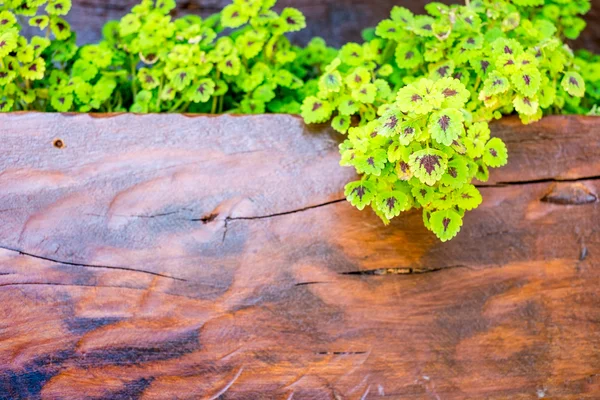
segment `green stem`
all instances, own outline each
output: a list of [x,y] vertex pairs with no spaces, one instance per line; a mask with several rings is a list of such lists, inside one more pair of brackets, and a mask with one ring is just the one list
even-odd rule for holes
[[161,101],[162,101],[161,96],[164,84],[164,73],[161,77],[161,81],[158,92],[156,104],[156,112],[160,113]]
[[211,110],[211,114],[216,114],[218,101],[218,96],[213,96],[213,98]]
[[221,95],[219,99],[219,114],[223,113],[224,103],[224,95]]
[[181,105],[182,105],[185,100],[182,98],[181,97],[169,111],[169,113],[172,113],[178,110]]
[[477,93],[477,91],[479,87],[482,80],[481,81],[481,77],[478,76],[474,87],[473,93]]
[[131,83],[134,100],[137,95],[137,87],[135,79],[136,79],[136,66],[133,54],[130,53],[130,58],[131,78]]

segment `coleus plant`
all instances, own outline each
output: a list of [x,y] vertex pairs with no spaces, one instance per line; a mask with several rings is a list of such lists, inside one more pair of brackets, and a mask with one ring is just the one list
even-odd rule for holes
[[[113,111],[152,112],[189,112],[208,113],[229,112],[248,113],[281,112],[298,113],[303,99],[317,90],[316,78],[320,72],[321,65],[328,63],[335,57],[336,51],[328,47],[322,39],[315,38],[304,48],[293,46],[284,35],[305,28],[305,18],[297,9],[286,8],[279,14],[272,10],[276,0],[235,0],[221,12],[204,19],[191,15],[173,20],[170,14],[176,5],[175,0],[143,0],[120,20],[107,23],[103,30],[104,40],[99,43],[76,48],[73,41],[68,43],[69,51],[57,57],[51,52],[46,59],[46,74],[40,74],[48,99],[25,109],[37,109],[50,111],[109,112]],[[25,0],[23,4],[40,3],[33,0]],[[4,7],[15,11],[11,2]]]
[[[434,2],[426,6],[429,15],[415,15],[403,7],[393,7],[391,18],[381,22],[376,28],[365,32],[365,43],[347,43],[319,79],[319,93],[306,98],[302,107],[302,115],[307,123],[322,123],[332,118],[332,127],[348,137],[341,145],[341,165],[354,167],[362,179],[346,186],[345,193],[349,201],[359,209],[370,206],[385,223],[411,208],[422,208],[424,224],[443,241],[451,239],[461,230],[463,213],[481,204],[481,196],[472,180],[487,181],[489,167],[500,167],[507,162],[507,146],[498,138],[491,138],[488,122],[516,112],[524,123],[536,122],[545,114],[573,112],[582,113],[598,99],[597,89],[587,91],[583,75],[598,81],[598,60],[586,53],[577,58],[563,41],[563,37],[575,38],[583,27],[579,15],[589,10],[589,1],[541,0],[473,0],[464,5],[449,6]],[[556,13],[557,7],[566,12]]]
[[[47,60],[51,57],[57,61],[62,61],[66,55],[73,52],[73,44],[67,40],[71,38],[71,30],[69,24],[61,17],[68,13],[71,7],[71,0],[0,0],[0,112],[19,110],[38,109],[42,107],[48,97],[48,88],[43,83],[47,68]],[[21,34],[21,27],[19,19],[31,26],[38,28],[44,33],[40,36],[34,36],[28,39]]]

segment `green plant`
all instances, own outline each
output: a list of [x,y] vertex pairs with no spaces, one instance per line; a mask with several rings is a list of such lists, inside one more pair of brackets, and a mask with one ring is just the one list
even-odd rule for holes
[[[151,112],[186,112],[209,113],[227,112],[248,113],[279,112],[298,113],[302,101],[308,93],[315,93],[317,85],[313,81],[320,73],[321,64],[330,62],[337,53],[317,37],[304,48],[292,45],[285,35],[305,27],[305,17],[296,9],[286,8],[279,14],[273,11],[274,0],[235,0],[221,12],[205,19],[191,15],[173,20],[169,14],[176,4],[174,0],[143,0],[120,20],[107,23],[103,30],[104,38],[100,43],[76,47],[73,40],[54,44],[54,51],[46,54],[46,71],[41,71],[36,76],[45,92],[32,97],[41,101],[13,107],[7,103],[5,112],[12,109],[34,109],[48,111],[110,112],[114,111]],[[20,10],[13,3],[4,5],[7,15]],[[63,11],[67,12],[71,5],[65,1]],[[34,0],[26,0],[23,4],[41,3]],[[64,34],[58,39],[68,39]]]
[[[42,106],[44,100],[48,98],[48,88],[43,85],[49,59],[62,60],[66,54],[73,50],[72,42],[67,41],[71,38],[70,25],[61,17],[68,13],[71,7],[71,0],[6,0],[0,2],[0,112],[25,109],[36,109]],[[34,36],[29,40],[21,34],[21,28],[18,18],[39,29],[43,32],[43,36]]]
[[[410,208],[422,208],[424,224],[443,241],[451,239],[459,232],[465,212],[481,204],[481,196],[472,180],[487,181],[489,167],[500,167],[508,161],[506,147],[499,138],[491,138],[488,122],[516,112],[524,123],[536,122],[544,115],[565,112],[587,113],[598,98],[598,89],[587,92],[583,76],[598,81],[598,60],[586,53],[578,57],[563,43],[562,36],[575,37],[583,29],[578,15],[589,10],[589,1],[528,0],[494,1],[474,0],[463,6],[431,3],[426,6],[429,15],[414,15],[403,7],[393,7],[391,17],[365,33],[365,44],[348,43],[320,77],[319,93],[304,100],[302,112],[307,123],[325,122],[331,118],[333,128],[348,135],[341,147],[341,165],[354,167],[362,179],[347,185],[345,192],[349,201],[359,209],[370,206],[385,223]],[[554,13],[559,6],[566,12]]]

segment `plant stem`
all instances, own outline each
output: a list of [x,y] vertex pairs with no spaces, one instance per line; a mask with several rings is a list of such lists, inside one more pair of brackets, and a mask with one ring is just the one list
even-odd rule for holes
[[216,114],[217,109],[218,97],[219,96],[213,96],[213,98],[211,110],[211,114]]
[[161,77],[161,82],[158,91],[157,99],[156,104],[156,112],[160,113],[161,109],[160,111],[161,101],[162,101],[161,96],[164,84],[164,73]]
[[131,78],[131,83],[134,100],[137,95],[137,86],[135,81],[136,71],[136,65],[134,59],[134,57],[132,53],[130,53],[130,58]]
[[170,113],[177,111],[182,104],[186,100],[182,98],[180,99],[175,104],[170,110],[169,108],[169,112],[172,112]]

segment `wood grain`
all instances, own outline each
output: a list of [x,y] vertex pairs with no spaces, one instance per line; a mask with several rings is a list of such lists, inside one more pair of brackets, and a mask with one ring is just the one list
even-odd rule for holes
[[494,124],[493,132],[508,142],[510,165],[496,172],[482,190],[486,202],[467,216],[464,229],[456,240],[442,245],[421,226],[419,212],[411,213],[384,228],[373,214],[355,210],[342,200],[341,187],[354,176],[351,170],[337,166],[339,137],[323,127],[309,129],[296,117],[283,115],[210,117],[173,115],[119,116],[0,114],[3,155],[0,168],[0,399],[378,399],[596,399],[600,397],[600,247],[598,194],[600,190],[600,120],[582,117],[552,117],[524,128],[513,118]]
[[[311,37],[320,36],[326,39],[332,46],[340,46],[349,41],[360,41],[362,29],[374,26],[383,19],[388,18],[391,8],[396,5],[407,7],[417,13],[423,13],[428,0],[407,0],[400,2],[393,0],[366,1],[362,0],[279,0],[276,7],[279,11],[286,7],[297,7],[307,16],[307,28],[293,35],[293,40],[298,43],[306,43]],[[77,33],[80,44],[96,42],[101,36],[101,28],[106,21],[121,18],[134,5],[140,0],[73,0],[73,6],[68,18]],[[600,1],[592,0],[592,9],[586,17],[588,24],[580,39],[574,43],[574,48],[586,48],[600,53]],[[178,7],[174,15],[178,16],[188,13],[207,15],[220,11],[231,0],[177,0]],[[458,0],[443,0],[443,4],[464,3]]]

